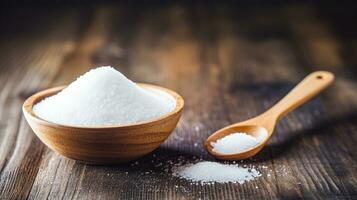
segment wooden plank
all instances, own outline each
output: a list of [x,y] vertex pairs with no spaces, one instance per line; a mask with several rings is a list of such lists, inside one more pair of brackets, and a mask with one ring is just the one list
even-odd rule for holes
[[[296,63],[292,54],[291,50],[284,39],[267,37],[263,37],[255,34],[257,31],[262,30],[261,26],[273,29],[282,30],[279,19],[279,10],[270,11],[276,14],[271,16],[263,10],[257,10],[265,17],[255,16],[248,11],[236,12],[224,10],[219,11],[221,18],[216,18],[217,30],[218,34],[217,49],[218,58],[224,75],[225,85],[223,93],[224,99],[229,115],[233,122],[241,121],[249,118],[261,113],[281,97],[291,88],[292,84],[288,80],[297,80],[296,73]],[[275,150],[278,144],[284,141],[287,137],[288,131],[293,131],[293,127],[287,127],[286,120],[284,120],[278,126],[273,137],[266,148],[261,153],[256,156],[256,161],[252,161],[257,166],[267,166],[261,170],[264,176],[257,181],[257,188],[251,186],[246,188],[243,185],[244,193],[239,197],[244,199],[254,196],[273,199],[283,197],[288,198],[288,195],[299,197],[301,195],[297,185],[299,181],[294,174],[294,168],[287,166],[296,165],[293,159],[288,158],[294,156],[287,152],[287,157],[280,158],[274,155]],[[227,12],[232,14],[227,16]],[[246,21],[247,16],[250,20]]]
[[[58,21],[59,13],[50,14],[47,19],[37,21],[41,24],[47,26],[42,30],[47,30],[45,37],[41,32],[32,33],[31,37],[25,37],[17,43],[13,41],[3,41],[4,45],[1,51],[7,54],[7,58],[2,59],[2,68],[7,70],[0,79],[5,80],[1,93],[1,104],[0,102],[2,129],[0,151],[0,167],[1,171],[0,186],[0,197],[3,199],[22,199],[27,198],[38,171],[39,165],[41,161],[44,147],[31,131],[22,115],[21,107],[24,99],[30,93],[39,88],[44,87],[44,84],[56,74],[56,67],[58,67],[62,58],[67,52],[66,43],[74,33],[73,13],[66,12],[67,16]],[[56,20],[57,24],[60,28],[56,28],[51,20]],[[63,32],[63,27],[69,28]],[[60,45],[57,40],[61,41]]]
[[[285,25],[277,19],[273,19],[280,14],[276,14],[272,17],[255,18],[246,13],[236,12],[240,14],[230,17],[234,20],[236,30],[230,35],[223,35],[223,40],[221,58],[223,67],[227,67],[228,74],[227,79],[233,82],[228,84],[229,88],[233,90],[233,94],[228,92],[225,93],[230,104],[229,99],[238,99],[237,107],[226,110],[237,110],[243,106],[247,112],[250,107],[243,105],[245,101],[256,103],[252,109],[270,105],[291,88],[293,83],[288,80],[297,80],[298,74],[302,74],[299,68],[299,62],[294,59],[294,50],[289,45],[287,38],[278,39],[266,37],[262,38],[253,36],[255,32],[260,29],[259,24],[263,24],[261,20],[264,21],[266,27],[273,27],[277,30],[285,31],[278,27]],[[300,129],[303,127],[308,128],[314,124],[318,124],[324,109],[316,99],[283,120],[278,127],[274,136],[267,149],[271,148],[272,161],[276,171],[275,175],[278,195],[285,198],[292,197],[312,197],[342,195],[350,196],[350,194],[341,192],[341,183],[337,184],[335,179],[327,176],[329,175],[334,176],[333,171],[325,167],[325,163],[331,163],[331,159],[323,154],[327,153],[319,150],[320,145],[315,144],[317,139],[302,138],[298,148],[289,147],[294,141],[292,138],[299,138],[305,132]],[[280,91],[269,90],[267,83],[271,83],[276,88],[281,87]],[[340,168],[346,168],[344,171],[348,172],[349,164],[343,165],[339,165]],[[251,21],[239,21],[243,16],[248,17]],[[246,33],[240,31],[241,26],[250,31]],[[313,129],[306,132],[307,133],[323,130],[317,129]],[[315,114],[311,116],[309,110],[314,110]],[[317,154],[311,153],[307,149],[318,152]],[[300,164],[297,160],[303,160],[305,164]],[[266,99],[269,101],[262,104],[262,99]],[[244,96],[244,101],[240,101],[238,100]],[[334,150],[325,149],[327,151],[334,152]],[[283,151],[284,157],[279,157]],[[256,11],[264,15],[264,11],[260,12]],[[270,69],[264,72],[264,68]],[[287,140],[289,144],[283,144]],[[310,192],[315,189],[317,192]],[[280,35],[286,35],[284,32]],[[289,132],[293,133],[291,137]],[[235,96],[235,93],[240,95]]]
[[[111,19],[113,14],[113,10],[107,7],[100,7],[91,14],[84,16],[91,18],[90,22],[85,24],[77,40],[73,46],[73,51],[68,54],[59,67],[60,69],[56,77],[51,81],[47,87],[66,84],[85,72],[95,65],[92,59],[98,49],[102,47],[107,42],[106,40],[111,23]],[[60,199],[77,198],[82,186],[82,180],[86,174],[86,165],[80,164],[72,160],[63,157],[49,150],[47,150],[44,154],[45,159],[42,160],[38,173],[30,194],[29,195],[29,199],[53,199],[58,198]],[[78,197],[83,199],[83,196]],[[95,196],[90,197],[95,199]],[[93,180],[92,184],[96,182]]]
[[[342,58],[346,56],[341,49],[351,44],[342,41],[332,30],[331,24],[326,23],[321,17],[317,17],[317,11],[304,9],[304,16],[298,16],[294,23],[291,23],[291,27],[294,31],[294,37],[297,45],[298,53],[302,54],[301,51],[307,49],[308,51],[304,51],[306,62],[311,64],[309,70],[329,70],[334,72],[336,76],[336,82],[324,94],[322,104],[325,109],[323,110],[322,117],[325,121],[314,131],[320,130],[326,136],[322,137],[318,137],[319,146],[323,154],[322,160],[327,163],[323,172],[322,176],[327,179],[332,188],[329,192],[333,195],[340,195],[348,197],[356,196],[357,192],[356,184],[357,178],[355,175],[357,173],[356,164],[356,157],[354,154],[354,146],[357,136],[355,133],[356,127],[356,96],[357,85],[356,81],[351,78],[349,67],[353,63],[348,63]],[[292,16],[288,15],[287,19],[292,20]],[[299,12],[303,8],[294,8]]]
[[[136,38],[137,42],[133,45],[129,60],[132,60],[130,67],[132,73],[128,74],[135,80],[150,82],[171,88],[180,93],[186,99],[185,110],[177,128],[159,150],[155,152],[156,158],[148,158],[140,162],[141,167],[151,165],[143,163],[147,160],[153,162],[154,166],[171,162],[176,165],[180,156],[187,160],[201,157],[208,160],[212,160],[203,147],[203,143],[206,136],[223,125],[222,119],[228,119],[219,98],[219,91],[217,65],[211,62],[209,58],[211,51],[205,48],[210,44],[206,37],[198,38],[195,32],[201,32],[204,27],[198,28],[199,21],[210,14],[208,12],[204,13],[204,17],[193,15],[198,9],[191,10],[186,7],[178,6],[167,9],[149,11],[149,16],[142,21],[140,33]],[[235,193],[226,192],[221,185],[216,192],[213,187],[193,185],[186,181],[171,177],[171,172],[165,172],[163,167],[156,168],[151,167],[153,171],[160,174],[160,179],[155,184],[156,194],[146,188],[151,177],[142,177],[140,183],[129,183],[129,190],[132,196],[124,196],[131,198],[157,195],[169,199],[194,199],[207,197],[214,198],[220,197],[234,198]],[[158,32],[161,36],[157,37]]]

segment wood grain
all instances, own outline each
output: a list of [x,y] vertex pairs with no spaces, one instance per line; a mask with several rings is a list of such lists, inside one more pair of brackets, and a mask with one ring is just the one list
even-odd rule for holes
[[[46,81],[54,76],[61,60],[62,56],[66,54],[66,42],[70,40],[74,30],[72,17],[75,16],[70,12],[66,12],[67,16],[59,19],[59,13],[55,12],[37,22],[39,26],[44,25],[47,33],[45,37],[42,35],[30,35],[22,37],[18,43],[8,40],[3,40],[2,52],[8,52],[7,59],[2,59],[2,63],[1,68],[3,73],[1,73],[2,79],[6,80],[1,91],[2,98],[1,102],[1,122],[3,126],[1,136],[1,154],[0,161],[1,165],[0,192],[0,196],[4,199],[22,199],[27,197],[30,192],[42,159],[43,146],[34,136],[26,124],[21,114],[17,108],[22,104],[25,96],[37,88],[42,87],[46,87]],[[55,19],[58,25],[68,28],[66,30],[54,28],[50,21]],[[35,26],[32,30],[40,28]]]
[[[315,5],[293,5],[285,4],[277,6],[221,5],[195,5],[173,4],[150,6],[146,4],[139,7],[127,5],[33,7],[10,8],[0,14],[0,25],[8,28],[0,34],[0,199],[303,199],[357,199],[356,141],[357,85],[355,78],[356,28],[349,23],[355,14],[350,14],[334,7],[322,7]],[[80,74],[97,65],[112,65],[137,82],[146,82],[167,87],[181,94],[185,100],[185,110],[176,129],[160,148],[148,156],[128,164],[117,166],[94,166],[82,164],[65,158],[46,148],[35,136],[26,123],[21,113],[21,105],[26,98],[37,91],[71,82]],[[332,71],[336,76],[336,82],[327,90],[284,118],[278,125],[267,147],[252,159],[243,161],[242,165],[255,165],[264,176],[256,180],[243,184],[192,185],[187,181],[172,177],[170,168],[180,160],[194,161],[198,158],[214,160],[203,148],[204,141],[210,134],[226,125],[253,117],[265,110],[276,102],[307,74],[317,70]]]

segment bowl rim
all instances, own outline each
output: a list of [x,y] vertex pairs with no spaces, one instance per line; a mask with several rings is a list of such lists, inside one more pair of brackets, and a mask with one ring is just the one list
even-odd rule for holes
[[144,88],[150,88],[165,92],[174,98],[176,102],[174,109],[168,113],[157,118],[141,121],[137,123],[126,124],[122,125],[115,125],[93,126],[86,126],[70,125],[60,124],[48,121],[37,116],[33,111],[33,105],[37,103],[45,98],[56,94],[62,90],[67,87],[67,85],[59,86],[46,89],[38,92],[27,98],[23,104],[22,108],[24,115],[37,123],[47,126],[53,126],[51,127],[70,129],[93,130],[104,130],[116,128],[136,128],[152,126],[162,123],[168,120],[172,117],[179,113],[183,110],[184,104],[184,99],[177,93],[172,90],[159,86],[151,84],[145,83],[135,83]]

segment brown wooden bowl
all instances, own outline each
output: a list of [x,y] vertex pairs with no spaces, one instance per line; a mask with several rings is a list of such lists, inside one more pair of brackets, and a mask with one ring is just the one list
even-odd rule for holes
[[32,111],[33,105],[47,97],[56,94],[67,86],[56,87],[39,92],[28,98],[23,105],[23,112],[26,119],[32,129],[42,142],[51,149],[69,158],[92,164],[114,164],[126,162],[139,158],[153,151],[163,142],[164,142],[175,128],[179,120],[184,104],[183,98],[175,92],[165,88],[148,84],[138,84],[140,87],[161,90],[171,95],[176,101],[176,106],[171,112],[158,118],[133,124],[113,126],[86,127],[62,125],[46,121],[36,116]]

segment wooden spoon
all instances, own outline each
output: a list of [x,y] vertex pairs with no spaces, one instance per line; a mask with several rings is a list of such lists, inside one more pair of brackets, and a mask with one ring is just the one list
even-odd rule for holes
[[[304,79],[282,99],[267,111],[257,117],[225,127],[217,131],[207,138],[205,145],[208,152],[216,158],[226,160],[232,160],[245,159],[253,156],[259,152],[263,148],[270,138],[272,134],[276,124],[283,116],[311,98],[329,85],[333,81],[334,77],[332,73],[324,71],[318,71],[310,74]],[[214,142],[223,137],[236,132],[243,132],[257,138],[261,142],[253,147],[242,152],[231,154],[224,154],[214,151],[211,143]]]

